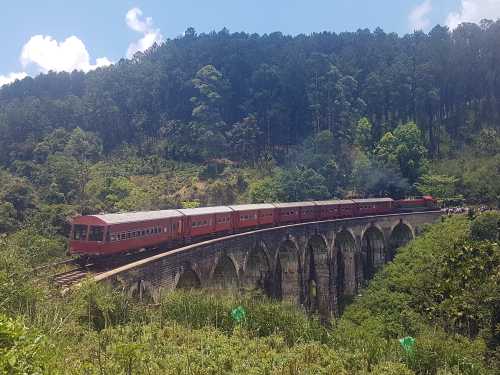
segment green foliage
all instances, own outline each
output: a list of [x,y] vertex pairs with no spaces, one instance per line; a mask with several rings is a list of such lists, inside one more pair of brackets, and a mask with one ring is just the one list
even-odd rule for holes
[[200,206],[200,202],[198,201],[182,201],[181,204],[182,208],[196,208]]
[[[368,352],[380,361],[384,358],[392,358],[398,349],[400,357],[404,352],[397,340],[405,336],[412,336],[417,339],[413,354],[404,354],[403,358],[409,368],[419,374],[434,373],[439,369],[466,374],[486,373],[486,369],[482,363],[482,356],[491,359],[490,368],[496,367],[494,356],[498,343],[495,312],[498,307],[498,272],[500,251],[495,243],[468,242],[468,221],[464,218],[457,218],[435,225],[412,243],[400,250],[394,261],[377,274],[361,297],[347,308],[337,328],[335,338],[346,345],[355,347],[364,341]],[[472,338],[468,339],[463,336],[445,334],[453,331]]]
[[476,143],[478,152],[482,155],[492,156],[496,155],[500,153],[500,133],[497,129],[493,128],[485,128],[480,130]]
[[3,233],[11,231],[15,228],[18,223],[16,219],[17,214],[15,209],[12,203],[8,202],[4,202],[0,204],[0,233]]
[[94,161],[98,159],[102,151],[102,146],[100,141],[95,134],[90,132],[86,132],[81,129],[77,126],[72,132],[69,137],[68,141],[64,149],[64,153],[82,162],[87,161]]
[[13,176],[6,172],[0,170],[0,202],[2,202],[2,220],[8,225],[14,223],[19,224],[29,216],[37,207],[39,203],[39,200],[33,187],[26,179]]
[[38,335],[28,330],[21,321],[10,319],[0,313],[0,372],[7,374],[38,374],[47,373],[47,344],[44,335]]
[[160,304],[162,320],[175,321],[191,328],[197,329],[207,326],[212,326],[224,332],[229,333],[233,332],[239,323],[232,318],[231,313],[235,307],[242,306],[246,311],[246,319],[240,323],[248,334],[254,337],[266,337],[275,334],[281,336],[289,346],[302,342],[317,341],[327,342],[327,330],[317,321],[308,319],[303,313],[298,311],[294,306],[263,300],[231,295],[211,295],[204,292],[192,291],[170,293],[161,300]]
[[108,326],[126,322],[129,318],[131,311],[128,298],[121,292],[112,290],[108,287],[89,280],[81,284],[72,302],[76,308],[79,322],[84,325],[87,325],[89,329],[101,330],[107,328]]
[[434,164],[433,168],[439,174],[453,176],[458,179],[456,192],[464,196],[466,200],[475,203],[480,203],[489,204],[497,207],[500,203],[500,155],[486,158],[482,157],[478,158],[472,155],[467,154],[458,159],[446,160]]
[[423,144],[421,132],[415,123],[408,123],[399,126],[392,132],[388,132],[382,137],[375,150],[377,158],[392,167],[399,168],[403,176],[409,179],[413,183],[427,166],[427,161],[426,157],[427,151]]
[[500,214],[497,210],[492,212],[485,212],[476,217],[471,224],[471,238],[475,240],[483,240],[496,241],[500,240]]
[[372,138],[372,125],[367,117],[363,117],[357,122],[354,133],[354,144],[362,147],[367,150],[370,149]]
[[298,167],[292,170],[276,170],[274,175],[254,182],[250,186],[250,195],[251,201],[255,203],[262,202],[285,202],[318,200],[330,198],[330,194],[326,186],[325,178],[320,174],[309,168]]
[[458,178],[452,176],[432,174],[426,174],[420,177],[420,181],[415,185],[419,192],[425,195],[430,195],[434,197],[443,199],[455,197]]

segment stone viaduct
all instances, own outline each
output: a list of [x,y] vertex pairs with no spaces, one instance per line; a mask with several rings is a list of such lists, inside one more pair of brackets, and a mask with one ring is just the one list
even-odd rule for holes
[[194,244],[138,261],[95,277],[95,281],[104,281],[141,298],[147,295],[154,300],[164,291],[180,288],[243,289],[259,289],[270,297],[303,305],[308,310],[326,316],[339,314],[346,300],[352,298],[383,264],[392,260],[397,249],[419,234],[425,224],[434,222],[440,218],[440,212],[420,212],[335,220],[297,224],[242,233]]

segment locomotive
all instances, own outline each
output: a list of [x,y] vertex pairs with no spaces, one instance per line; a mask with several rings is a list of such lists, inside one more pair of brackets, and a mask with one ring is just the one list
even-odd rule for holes
[[69,244],[70,253],[77,255],[94,256],[113,255],[153,249],[166,249],[207,239],[246,231],[300,223],[404,212],[410,212],[437,209],[436,200],[429,196],[417,199],[395,200],[388,198],[380,198],[263,204],[252,204],[137,212],[102,214],[75,217],[72,222]]

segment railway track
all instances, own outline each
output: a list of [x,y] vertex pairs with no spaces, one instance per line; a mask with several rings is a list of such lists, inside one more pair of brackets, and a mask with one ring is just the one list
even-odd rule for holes
[[89,270],[83,267],[79,267],[81,268],[76,268],[72,270],[56,274],[51,277],[53,282],[57,285],[63,287],[68,287],[78,282],[83,279],[89,274]]
[[49,275],[49,279],[57,286],[64,290],[68,289],[84,280],[86,277],[95,276],[102,273],[151,256],[166,251],[158,249],[149,251],[117,256],[108,258],[102,258],[91,261],[92,260],[86,261],[82,258],[76,258],[42,266],[37,268],[36,272],[60,266],[70,265],[74,265],[75,267],[69,270]]

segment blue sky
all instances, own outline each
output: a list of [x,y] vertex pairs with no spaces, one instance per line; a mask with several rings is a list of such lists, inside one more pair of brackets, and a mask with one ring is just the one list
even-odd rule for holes
[[428,30],[436,24],[448,24],[452,27],[462,21],[476,22],[485,17],[492,18],[500,17],[500,0],[266,0],[214,0],[210,1],[190,0],[96,0],[74,1],[64,0],[1,0],[0,43],[1,47],[0,70],[0,85],[27,74],[33,76],[41,72],[79,69],[86,71],[114,62],[148,46],[155,41],[163,41],[181,35],[190,25],[200,32],[208,32],[226,27],[231,31],[266,33],[277,31],[292,35],[327,30],[339,32],[352,31],[366,27],[372,29],[378,26],[389,32],[406,33],[418,29]]

